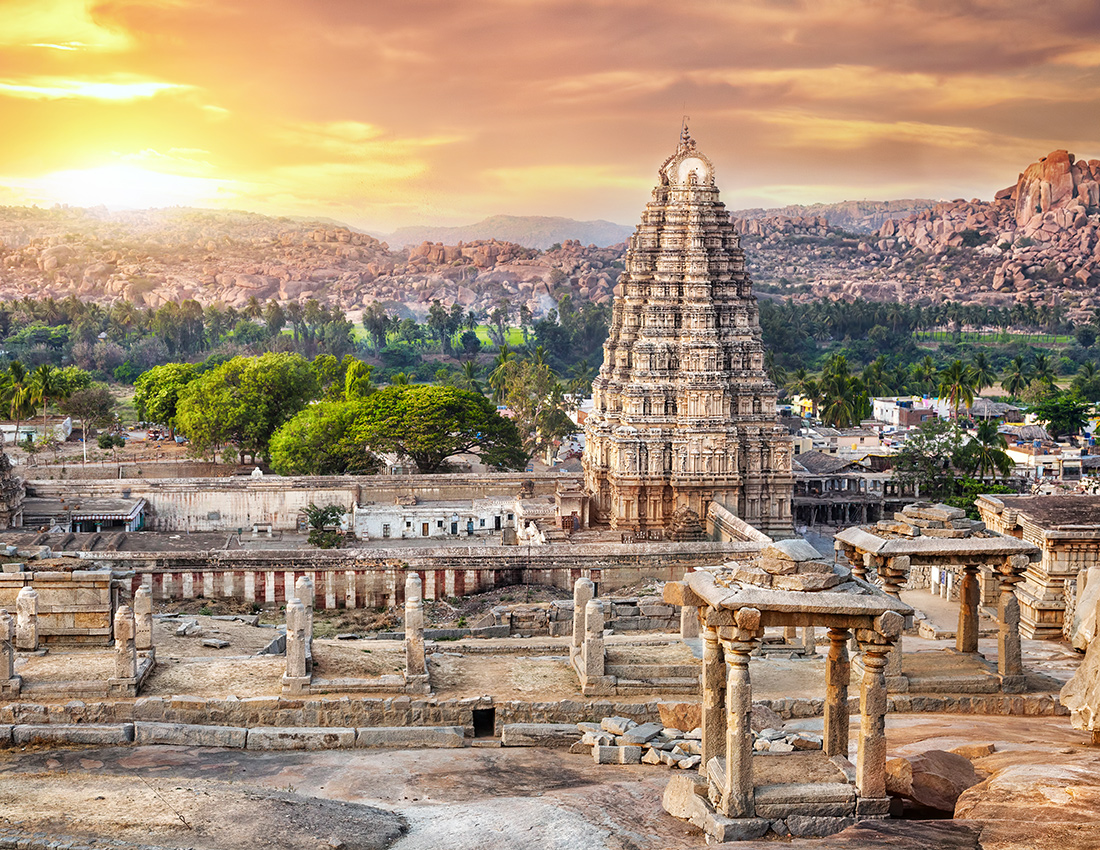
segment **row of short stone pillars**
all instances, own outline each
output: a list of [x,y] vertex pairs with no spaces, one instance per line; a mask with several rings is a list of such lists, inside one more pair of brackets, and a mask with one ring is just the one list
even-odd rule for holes
[[[288,601],[286,608],[287,631],[286,640],[286,669],[282,682],[284,692],[290,694],[308,693],[312,682],[312,654],[314,583],[308,576],[301,576],[295,583],[295,597]],[[423,596],[421,578],[416,572],[407,576],[405,588],[405,651],[406,655],[405,692],[424,694],[431,693],[425,653]]]
[[[142,585],[135,593],[132,607],[123,604],[116,610],[113,621],[115,644],[115,658],[114,675],[109,679],[112,687],[135,692],[142,669],[142,660],[147,658],[152,662],[154,658],[152,635],[152,598],[148,589]],[[0,609],[0,695],[17,695],[21,688],[21,678],[15,674],[15,662],[17,651],[36,652],[39,648],[38,615],[38,594],[33,588],[25,587],[17,594],[15,618],[5,609]]]

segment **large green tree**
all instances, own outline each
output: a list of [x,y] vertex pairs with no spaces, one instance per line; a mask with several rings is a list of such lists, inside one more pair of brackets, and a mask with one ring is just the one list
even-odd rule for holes
[[143,421],[159,423],[169,427],[174,438],[175,434],[177,409],[181,393],[197,377],[195,365],[188,363],[169,363],[151,368],[139,376],[135,383],[134,405],[139,416]]
[[1079,433],[1087,423],[1090,405],[1073,392],[1064,392],[1049,396],[1045,399],[1033,405],[1030,410],[1040,422],[1046,423],[1049,433],[1055,438],[1065,435],[1073,436]]
[[377,471],[379,461],[357,434],[360,399],[349,401],[330,401],[310,405],[279,427],[270,440],[269,451],[272,469],[280,475],[326,475],[352,473],[372,473]]
[[954,465],[959,458],[963,438],[963,434],[955,423],[937,419],[920,424],[915,433],[910,434],[895,459],[894,476],[902,482],[916,484],[922,498],[941,499],[951,496],[955,491]]
[[299,355],[286,353],[268,353],[258,357],[235,357],[187,385],[180,397],[177,409],[177,428],[191,440],[192,452],[205,456],[233,443],[241,454],[253,460],[258,455],[267,453],[271,437],[277,429],[319,394],[318,380],[309,362]]
[[514,423],[498,414],[492,404],[480,394],[447,386],[410,385],[388,387],[375,392],[359,403],[355,437],[376,453],[392,452],[412,460],[420,472],[436,472],[450,456],[475,450],[487,465],[520,469],[526,460],[519,432]]

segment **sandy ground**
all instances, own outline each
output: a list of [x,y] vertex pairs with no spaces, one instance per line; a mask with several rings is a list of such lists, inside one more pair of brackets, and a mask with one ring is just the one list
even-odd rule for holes
[[[664,767],[594,765],[589,757],[539,749],[290,752],[266,753],[173,747],[0,751],[0,825],[74,836],[102,836],[181,847],[250,848],[271,845],[277,831],[279,848],[391,847],[397,850],[683,850],[705,846],[701,834],[662,812],[659,801],[669,774]],[[990,779],[970,792],[982,817],[956,821],[892,821],[855,827],[834,838],[784,843],[800,850],[1094,850],[1100,843],[1100,749],[1088,747],[1085,735],[1072,729],[1065,718],[995,718],[934,715],[895,715],[888,718],[889,756],[974,743],[993,743],[997,751],[974,762]],[[775,850],[775,841],[728,845],[743,850]],[[820,718],[787,725],[820,731]]]

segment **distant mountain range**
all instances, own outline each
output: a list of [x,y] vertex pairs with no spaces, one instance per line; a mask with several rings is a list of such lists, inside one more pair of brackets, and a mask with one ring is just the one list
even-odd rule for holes
[[494,239],[511,242],[530,248],[545,249],[571,238],[584,244],[604,247],[626,241],[635,228],[603,220],[579,221],[563,217],[498,215],[489,217],[475,224],[453,227],[416,226],[400,228],[388,236],[379,236],[393,248],[431,242],[439,242],[449,245],[483,239]]

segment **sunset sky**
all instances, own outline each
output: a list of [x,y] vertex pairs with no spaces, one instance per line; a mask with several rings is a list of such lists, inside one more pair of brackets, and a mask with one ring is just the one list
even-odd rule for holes
[[1087,158],[1100,157],[1100,6],[1093,0],[757,0],[402,0],[0,0],[0,204],[144,206],[218,206],[276,214],[328,216],[381,233],[409,224],[461,224],[496,213],[556,215],[634,223],[649,196],[659,163],[674,149],[684,113],[701,148],[714,161],[723,199],[730,208],[857,199],[991,197],[1029,163],[1059,147]]

